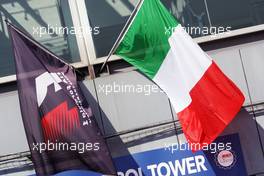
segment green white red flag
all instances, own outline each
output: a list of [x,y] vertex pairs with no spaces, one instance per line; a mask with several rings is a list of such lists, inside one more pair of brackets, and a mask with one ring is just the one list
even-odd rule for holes
[[[116,50],[115,53],[134,66],[151,79],[167,94],[177,114],[182,126],[185,135],[189,143],[203,146],[213,142],[238,113],[244,101],[244,96],[232,81],[223,73],[212,59],[201,49],[167,10],[159,0],[144,0]],[[175,29],[171,34],[164,32],[168,29]]]

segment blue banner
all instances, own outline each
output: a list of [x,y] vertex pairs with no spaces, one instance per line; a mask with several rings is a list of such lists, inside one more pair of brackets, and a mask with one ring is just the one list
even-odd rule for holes
[[245,165],[241,148],[238,134],[229,135],[220,137],[213,143],[207,147],[202,151],[200,151],[193,153],[187,144],[183,144],[179,146],[175,144],[165,144],[164,148],[159,149],[116,158],[115,157],[114,162],[118,171],[118,176],[183,176],[187,175],[204,176],[217,176],[221,175],[232,176],[247,176]]
[[[159,149],[116,158],[114,160],[115,165],[118,172],[116,176],[185,176],[189,175],[202,176],[247,176],[245,165],[238,134],[231,134],[233,135],[222,136],[216,139],[213,143],[208,146],[203,148],[204,150],[193,153],[189,145],[187,144],[183,144],[179,146],[176,144],[164,144],[164,148]],[[101,174],[85,171],[68,171],[56,175],[59,176],[83,176],[87,175],[92,176],[100,176]]]

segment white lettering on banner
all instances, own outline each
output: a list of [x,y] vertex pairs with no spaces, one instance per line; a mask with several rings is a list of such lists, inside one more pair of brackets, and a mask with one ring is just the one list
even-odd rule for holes
[[117,172],[117,175],[120,176],[143,176],[142,169],[140,168],[136,169],[138,170],[132,169],[130,169],[125,172],[126,173],[121,172]]
[[[171,170],[168,164],[164,162],[163,162],[159,164],[158,163],[157,170],[158,175],[169,176],[171,175]],[[162,170],[166,169],[164,170],[166,170],[165,174],[162,174]]]
[[[208,170],[205,165],[205,160],[204,156],[200,155],[192,157],[190,157],[179,160],[164,162],[163,162],[156,164],[148,165],[147,168],[151,173],[151,176],[174,176],[183,175],[181,176],[193,174],[201,172],[206,171]],[[117,172],[118,176],[143,176],[142,168],[137,168],[139,169],[130,169],[125,172],[126,173],[121,172]]]
[[174,175],[178,175],[179,170],[182,175],[185,175],[185,168],[186,166],[185,162],[182,162],[182,165],[178,159],[177,161],[176,159],[175,164],[174,166],[172,162],[169,162],[170,167],[171,167],[173,174]]

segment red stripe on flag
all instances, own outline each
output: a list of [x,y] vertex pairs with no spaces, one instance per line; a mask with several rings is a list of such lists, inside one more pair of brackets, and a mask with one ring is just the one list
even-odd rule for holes
[[200,148],[193,148],[193,150],[201,149],[201,147],[211,143],[216,139],[233,119],[240,110],[243,103],[245,99],[241,92],[230,79],[226,77],[216,64],[213,62],[202,77],[193,88],[190,93],[192,100],[191,104],[186,108],[178,114],[179,119],[182,125],[183,131],[189,143],[196,146],[200,146]]
[[60,139],[69,137],[69,135],[73,134],[76,129],[80,127],[80,121],[77,107],[76,106],[69,110],[67,102],[65,101],[59,105],[50,112],[43,117],[41,122],[42,124],[44,137],[46,142],[49,140],[50,141],[56,142],[56,140],[60,141]]

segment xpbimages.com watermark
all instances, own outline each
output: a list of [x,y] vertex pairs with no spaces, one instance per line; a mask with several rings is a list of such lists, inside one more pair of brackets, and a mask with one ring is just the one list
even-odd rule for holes
[[219,142],[221,143],[212,143],[208,145],[209,144],[191,143],[192,144],[188,143],[183,144],[173,143],[165,143],[164,146],[164,150],[169,151],[173,154],[173,153],[177,151],[181,151],[194,150],[194,151],[198,150],[207,151],[214,154],[220,151],[228,151],[232,150],[232,144],[231,142],[227,143],[223,143]]
[[45,35],[74,35],[80,37],[88,36],[86,35],[88,34],[99,35],[100,33],[100,27],[98,26],[88,28],[86,27],[69,27],[55,26],[49,25],[46,27],[41,26],[37,27],[34,27],[33,25],[33,35],[40,36],[38,37],[42,37]]
[[[220,36],[227,35],[231,35],[232,29],[233,28],[229,26],[227,27],[220,26],[216,27],[213,26],[209,27],[205,26],[201,27],[197,26],[192,26],[189,25],[182,27],[189,35],[194,36],[209,36],[213,38],[222,37]],[[165,35],[170,36],[177,28],[178,27],[165,27]]]
[[[54,25],[49,25],[45,27],[41,26],[37,27],[33,26],[33,35],[37,36],[42,37],[46,35],[74,35],[79,37],[83,37],[88,35],[86,34],[99,35],[100,35],[100,27],[98,26],[90,27],[81,27],[83,26],[78,27],[74,27],[74,26],[70,27],[66,27]],[[215,38],[220,37],[224,35],[231,35],[232,26],[225,27],[221,26],[216,27],[214,26],[206,27],[208,26],[200,26],[202,27],[196,26],[190,26],[188,23],[187,25],[182,27],[189,35],[194,36],[209,36]],[[174,32],[177,27],[165,27],[164,31],[165,35],[171,36],[170,35]]]
[[100,143],[87,143],[81,142],[77,143],[73,142],[69,143],[65,142],[61,142],[55,141],[57,142],[46,141],[48,142],[34,143],[33,143],[32,147],[32,151],[36,151],[40,153],[42,153],[48,151],[74,151],[80,153],[84,153],[90,151],[96,151],[100,150]]
[[99,92],[105,94],[105,95],[109,95],[111,93],[135,93],[140,94],[147,95],[147,96],[152,94],[153,93],[158,93],[163,92],[157,85],[153,84],[121,84],[114,82],[110,84],[105,84],[99,85]]

